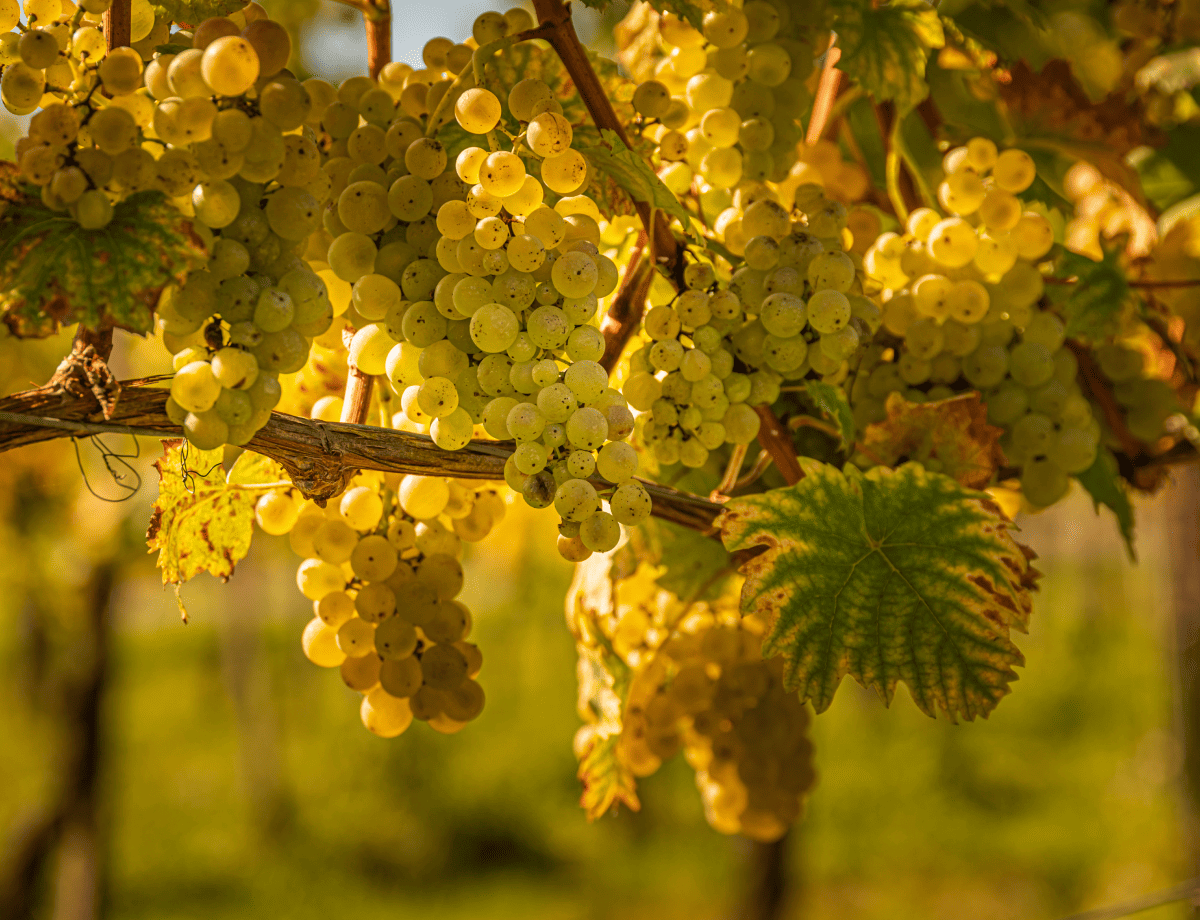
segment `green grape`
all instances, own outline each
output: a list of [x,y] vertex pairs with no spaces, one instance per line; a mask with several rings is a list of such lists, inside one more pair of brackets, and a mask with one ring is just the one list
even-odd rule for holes
[[386,369],[387,356],[396,343],[388,333],[386,327],[379,323],[369,323],[357,331],[351,341],[349,348],[348,360],[351,366],[358,368],[363,374],[376,375],[385,373]]
[[1009,373],[1015,381],[1028,388],[1036,387],[1046,382],[1054,375],[1054,364],[1052,354],[1042,342],[1026,341],[1012,347],[1009,357]]
[[534,106],[549,102],[553,97],[553,91],[544,81],[533,79],[524,79],[515,84],[510,91],[508,98],[509,109],[515,118],[522,122],[527,122],[533,117],[532,112]]
[[962,370],[963,375],[976,389],[985,390],[997,386],[1009,372],[1009,354],[1002,344],[983,344],[963,359]]
[[229,434],[229,426],[214,409],[199,413],[188,413],[182,426],[186,437],[194,446],[201,450],[213,450],[228,442]]
[[1047,451],[1047,458],[1065,473],[1078,475],[1089,469],[1096,460],[1098,441],[1091,431],[1086,429],[1064,427],[1057,435]]
[[330,593],[343,592],[346,583],[341,568],[319,559],[306,559],[299,565],[297,573],[297,585],[303,596],[313,601],[319,601]]
[[634,480],[627,480],[618,484],[609,501],[611,514],[615,521],[626,526],[635,526],[645,521],[650,515],[652,508],[652,502],[649,494],[641,483]]
[[1065,496],[1070,486],[1070,477],[1052,461],[1048,459],[1032,459],[1025,464],[1021,477],[1021,486],[1023,494],[1031,504],[1041,507],[1052,505]]
[[818,333],[825,335],[837,332],[849,322],[851,315],[850,303],[846,295],[833,289],[822,289],[813,294],[807,305],[807,316],[809,325]]
[[470,415],[460,406],[447,416],[434,419],[430,429],[430,434],[435,444],[442,449],[451,451],[461,449],[469,443],[473,434],[474,425]]
[[435,139],[422,137],[413,142],[404,153],[404,162],[410,173],[425,180],[432,180],[443,172],[447,164],[447,155],[445,149],[441,143]]
[[515,154],[503,151],[498,151],[489,154],[480,170],[480,183],[487,192],[499,198],[504,198],[516,193],[521,187],[527,175],[523,161]]
[[534,117],[527,125],[526,140],[531,150],[540,157],[549,157],[561,154],[570,147],[573,131],[570,122],[560,114],[545,112]]
[[481,307],[472,315],[470,329],[471,339],[482,351],[492,354],[506,351],[515,341],[520,330],[520,323],[516,315],[509,308],[497,303],[492,303]]
[[1036,177],[1036,167],[1031,157],[1023,151],[1015,149],[1008,149],[999,154],[992,169],[992,176],[998,187],[1013,194],[1018,194],[1028,188]]
[[534,403],[523,402],[512,406],[505,420],[505,425],[511,437],[519,442],[535,440],[540,437],[546,425],[546,420]]

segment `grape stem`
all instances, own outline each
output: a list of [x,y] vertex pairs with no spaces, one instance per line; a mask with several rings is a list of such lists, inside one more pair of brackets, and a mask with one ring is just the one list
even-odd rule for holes
[[805,138],[806,145],[813,146],[821,139],[828,124],[840,83],[841,72],[835,66],[841,55],[841,50],[835,47],[836,33],[832,33],[825,57],[821,75],[814,102],[812,114]]
[[601,330],[605,340],[605,350],[599,362],[611,375],[631,337],[635,334],[643,316],[645,303],[653,277],[653,265],[645,255],[645,234],[639,234],[639,240],[630,257],[622,285],[610,305],[601,325]]
[[369,413],[374,379],[371,375],[365,374],[352,365],[348,371],[344,399],[341,416],[341,423],[363,425]]
[[733,449],[722,479],[711,493],[709,497],[711,501],[722,503],[728,500],[728,493],[732,491],[738,481],[738,475],[744,462],[747,452],[747,444],[736,444]]
[[1125,425],[1121,410],[1089,350],[1079,342],[1068,338],[1063,344],[1077,357],[1081,387],[1086,395],[1101,408],[1108,426],[1118,440],[1124,453],[1131,458],[1136,457],[1143,453],[1143,443],[1135,438]]
[[[95,329],[80,325],[77,329],[70,352],[62,361],[47,385],[55,388],[61,392],[82,389],[95,391],[98,386],[109,391],[110,399],[103,402],[107,418],[115,407],[120,388],[107,372],[106,362],[110,358],[113,346],[113,328],[103,325]],[[111,6],[101,17],[108,50],[129,45],[131,34],[131,0],[113,0]]]
[[[513,450],[512,442],[474,441],[461,451],[447,452],[435,446],[429,436],[365,425],[323,422],[276,412],[246,447],[280,462],[288,473],[292,485],[308,497],[323,501],[339,493],[356,471],[366,469],[397,473],[502,481],[504,463]],[[41,441],[107,432],[160,438],[182,436],[182,430],[166,415],[167,388],[134,385],[140,381],[126,381],[124,394],[109,424],[101,424],[95,398],[89,395],[62,394],[47,387],[26,391],[0,400],[0,452]],[[714,522],[722,507],[697,495],[642,480],[652,499],[653,515],[708,535],[715,534]]]
[[[552,27],[546,37],[558,55],[575,85],[597,128],[613,130],[626,146],[633,149],[628,137],[574,30],[569,6],[562,0],[532,0],[540,25]],[[648,234],[652,235],[657,259],[673,274],[682,262],[682,250],[662,214],[655,216],[649,203],[635,200],[634,205]]]
[[802,479],[804,474],[800,466],[794,443],[789,430],[782,424],[769,405],[762,405],[754,407],[762,422],[758,435],[759,443],[770,456],[788,485],[794,485]]

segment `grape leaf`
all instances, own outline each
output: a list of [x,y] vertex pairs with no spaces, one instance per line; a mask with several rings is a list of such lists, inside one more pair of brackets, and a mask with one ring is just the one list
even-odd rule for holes
[[53,334],[61,325],[79,322],[90,327],[113,326],[144,334],[152,329],[154,308],[163,287],[183,280],[187,272],[204,264],[205,252],[189,221],[158,192],[140,192],[117,205],[110,225],[99,230],[86,230],[64,213],[50,210],[24,189],[14,194],[10,183],[6,207],[0,217],[0,314],[15,336],[42,337]]
[[1108,507],[1116,518],[1130,561],[1137,562],[1134,541],[1134,513],[1114,456],[1109,448],[1101,447],[1092,466],[1075,476],[1092,498],[1097,515],[1102,504]]
[[205,19],[227,15],[232,12],[242,9],[247,5],[246,0],[155,0],[154,7],[157,19],[168,18],[172,21],[196,26]]
[[1097,262],[1088,257],[1064,250],[1058,268],[1059,276],[1076,278],[1074,283],[1062,286],[1063,292],[1053,291],[1052,295],[1059,295],[1058,305],[1066,321],[1066,334],[1071,337],[1077,336],[1099,340],[1116,331],[1118,321],[1130,298],[1130,289],[1124,268],[1121,264],[1121,246],[1107,248],[1102,260]]
[[840,434],[842,446],[853,444],[855,439],[855,425],[853,414],[844,391],[841,387],[815,380],[805,382],[805,393],[819,410],[827,415],[837,426]]
[[887,466],[894,466],[902,460],[914,460],[948,475],[966,487],[980,489],[989,484],[997,469],[1004,465],[1005,457],[998,443],[1003,430],[987,423],[987,409],[978,392],[922,404],[909,403],[900,393],[891,393],[886,402],[887,419],[867,426],[862,444],[863,453],[873,460]]
[[838,45],[843,51],[837,67],[855,81],[877,101],[894,100],[899,111],[904,112],[919,103],[929,92],[924,77],[930,51],[944,45],[943,28],[936,9],[924,0],[894,0],[876,5],[868,0],[840,0],[832,5]]
[[635,811],[640,809],[634,773],[621,757],[619,744],[622,726],[622,711],[631,680],[631,669],[614,648],[609,636],[617,624],[616,594],[608,561],[603,557],[595,557],[587,563],[577,566],[575,579],[566,599],[567,623],[576,639],[578,692],[577,710],[586,723],[577,733],[575,747],[579,762],[578,777],[583,785],[581,804],[589,820],[595,820],[622,803]]
[[596,168],[611,178],[635,200],[645,202],[679,220],[686,232],[691,226],[690,216],[672,192],[663,184],[645,158],[627,147],[613,130],[601,129],[602,144],[576,147]]
[[179,440],[165,442],[165,455],[154,463],[160,477],[159,490],[147,533],[147,543],[151,551],[158,550],[157,566],[162,570],[163,583],[178,586],[204,571],[224,581],[229,581],[237,562],[247,555],[251,542],[255,504],[259,495],[256,491],[229,487],[222,464],[223,450],[198,451]]
[[791,487],[731,501],[719,521],[726,547],[732,551],[766,547],[742,567],[747,579],[742,592],[742,611],[763,616],[771,626],[763,654],[783,655],[785,680],[820,712],[828,708],[839,683],[847,673],[891,703],[898,682],[904,680],[916,705],[931,717],[941,708],[950,718],[987,716],[1007,692],[1024,657],[1009,638],[1010,629],[1025,631],[1031,608],[1030,591],[1036,576],[1022,547],[1011,538],[1010,525],[987,496],[912,462],[894,470],[878,467],[864,474],[849,465],[845,471],[801,457],[805,478]]
[[[648,5],[661,14],[669,13],[687,21],[698,30],[702,30],[704,10],[713,6],[708,3],[702,5],[685,0],[648,0]],[[613,0],[581,0],[585,6],[602,11],[610,5]],[[721,8],[725,5],[721,0],[717,0],[716,6]]]
[[244,450],[232,465],[226,478],[227,482],[232,485],[261,485],[286,481],[286,475],[281,465],[273,459],[249,450]]

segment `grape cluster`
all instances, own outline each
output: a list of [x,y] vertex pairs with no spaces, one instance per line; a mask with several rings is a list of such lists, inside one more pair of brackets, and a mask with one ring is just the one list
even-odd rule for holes
[[944,156],[945,177],[937,193],[948,218],[926,207],[910,213],[903,236],[886,232],[875,241],[863,260],[870,277],[882,290],[884,329],[900,341],[893,350],[880,343],[865,360],[849,392],[860,426],[883,419],[886,396],[897,391],[912,403],[943,399],[965,389],[979,390],[987,403],[989,421],[1006,429],[1001,444],[1009,463],[1022,468],[1022,492],[1036,506],[1052,505],[1068,491],[1070,476],[1085,471],[1095,460],[1102,431],[1077,383],[1078,361],[1066,344],[1064,322],[1050,309],[1041,307],[1043,280],[1038,264],[1054,246],[1054,232],[1045,215],[1025,207],[1019,196],[1037,175],[1032,159],[1020,149],[998,150],[991,140],[976,138]]
[[719,831],[766,841],[779,839],[800,815],[804,796],[814,782],[811,744],[806,738],[809,714],[796,695],[783,689],[781,659],[764,660],[761,655],[762,625],[755,617],[740,618],[735,604],[721,605],[697,604],[633,682],[626,706],[618,752],[636,775],[647,775],[682,748],[695,772],[709,824]]
[[[650,497],[636,480],[637,454],[626,442],[635,419],[599,361],[605,346],[596,322],[601,298],[614,292],[619,278],[615,263],[599,251],[601,216],[593,200],[574,193],[586,183],[587,161],[571,147],[573,131],[547,83],[525,79],[511,88],[506,107],[523,129],[510,150],[468,146],[451,161],[441,143],[426,135],[429,120],[449,106],[462,129],[493,141],[504,108],[496,95],[477,86],[417,104],[409,89],[422,84],[413,72],[404,77],[398,115],[381,104],[381,124],[353,127],[365,104],[361,99],[352,118],[330,105],[322,124],[334,140],[325,169],[334,181],[325,217],[325,260],[337,282],[348,286],[350,305],[342,316],[355,327],[347,360],[362,373],[386,376],[402,407],[391,419],[393,426],[428,431],[437,446],[454,451],[467,445],[480,425],[486,435],[518,442],[505,470],[506,481],[536,507],[554,506],[562,517],[560,549],[571,560],[614,548],[621,524],[637,524],[650,513]],[[476,22],[477,42],[509,25],[487,13]],[[435,63],[441,59],[434,39],[423,54]],[[613,489],[605,511],[598,489]],[[540,180],[528,171],[526,163],[539,162]],[[385,67],[381,81],[395,76]]]
[[[285,68],[292,49],[288,33],[255,3],[229,16],[204,20],[192,32],[175,31],[144,2],[133,4],[133,46],[108,50],[103,33],[93,24],[107,3],[87,3],[67,15],[58,0],[30,0],[25,9],[31,24],[17,43],[20,60],[6,65],[2,84],[5,104],[16,113],[45,102],[17,147],[21,176],[40,187],[45,206],[69,212],[85,229],[101,229],[112,219],[114,203],[140,191],[160,191],[191,219],[192,229],[209,250],[209,262],[180,285],[166,287],[157,306],[158,327],[176,370],[166,411],[192,443],[203,449],[248,443],[282,396],[279,377],[304,367],[312,339],[330,328],[334,314],[323,282],[304,261],[308,237],[320,225],[321,203],[330,196],[330,181],[321,168],[321,153],[310,120],[315,103],[335,91],[321,81],[298,82]],[[43,63],[51,101],[17,92],[36,64]],[[153,51],[168,40],[187,49],[175,54]]]
[[812,99],[803,81],[812,68],[812,46],[797,39],[802,24],[794,6],[777,0],[752,0],[745,4],[707,12],[701,32],[671,13],[654,21],[653,14],[636,7],[630,14],[629,30],[635,20],[657,30],[651,47],[639,42],[637,59],[627,59],[640,83],[633,96],[634,109],[646,120],[645,135],[656,144],[661,178],[674,193],[686,195],[695,180],[705,212],[715,214],[730,204],[731,192],[740,181],[783,181],[796,160],[796,147],[801,135],[796,120]]
[[1168,382],[1150,374],[1145,353],[1131,344],[1112,342],[1100,346],[1096,351],[1096,358],[1101,370],[1112,386],[1113,396],[1124,411],[1124,424],[1132,436],[1147,444],[1153,444],[1166,434],[1167,419],[1181,411],[1176,393]]
[[847,208],[825,198],[818,187],[807,184],[796,190],[807,213],[792,214],[780,204],[773,189],[761,183],[745,183],[737,189],[728,222],[717,221],[727,240],[736,233],[745,256],[725,285],[717,281],[713,265],[696,261],[684,270],[685,290],[668,303],[654,304],[643,321],[648,343],[632,355],[624,392],[631,406],[650,417],[641,423],[640,436],[662,464],[704,465],[710,452],[725,443],[747,444],[757,436],[760,421],[752,407],[777,402],[784,381],[804,379],[810,372],[835,383],[845,378],[852,358],[879,327],[879,308],[862,294],[861,257],[844,251]]
[[481,541],[504,516],[505,503],[495,490],[436,477],[361,475],[324,510],[310,502],[299,505],[290,489],[276,489],[263,495],[256,507],[257,522],[267,533],[288,535],[292,549],[303,558],[296,575],[300,593],[313,602],[314,616],[302,633],[304,655],[321,667],[338,667],[346,684],[364,695],[360,712],[365,727],[379,735],[392,738],[406,730],[415,718],[444,733],[455,733],[481,713],[485,696],[475,679],[483,662],[478,647],[466,641],[473,624],[469,610],[455,598],[463,588],[462,543]]

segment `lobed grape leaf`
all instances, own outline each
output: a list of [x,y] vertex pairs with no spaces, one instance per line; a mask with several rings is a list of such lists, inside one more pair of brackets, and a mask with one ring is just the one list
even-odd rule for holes
[[912,462],[893,470],[878,466],[864,474],[849,465],[845,471],[801,457],[805,477],[793,486],[729,502],[719,521],[726,547],[732,551],[766,548],[743,566],[742,611],[762,616],[771,625],[763,654],[783,655],[785,680],[820,712],[828,708],[841,679],[848,673],[865,686],[877,690],[889,705],[899,681],[905,682],[916,705],[931,717],[941,708],[951,719],[987,716],[1009,690],[1024,657],[1008,636],[1012,628],[1025,632],[1031,608],[1030,592],[1037,574],[1030,566],[1026,551],[1011,537],[1009,523],[987,496]]
[[805,392],[817,409],[827,415],[837,426],[843,447],[854,443],[856,427],[852,411],[845,392],[841,387],[816,380],[805,381]]
[[894,466],[903,460],[914,460],[951,477],[967,488],[982,489],[990,483],[997,469],[1004,465],[1005,457],[999,443],[1003,430],[987,423],[987,408],[978,392],[933,402],[918,404],[909,402],[899,393],[890,394],[886,403],[887,420],[867,425],[861,447],[864,454],[882,465]]
[[224,581],[229,580],[236,565],[248,553],[252,535],[255,504],[259,495],[256,491],[229,487],[222,464],[223,450],[198,451],[182,441],[164,441],[164,456],[154,463],[160,477],[159,492],[147,532],[149,551],[158,551],[157,565],[162,571],[163,583],[178,586],[204,571]]
[[247,0],[154,0],[153,4],[157,18],[168,18],[174,22],[196,25],[208,18],[225,16],[232,12],[243,9],[247,4]]
[[1115,332],[1123,310],[1130,300],[1130,290],[1124,267],[1121,263],[1121,246],[1106,248],[1103,259],[1097,262],[1086,256],[1064,250],[1059,263],[1058,275],[1076,278],[1074,283],[1065,286],[1057,305],[1065,317],[1067,335],[1099,340]]
[[0,198],[8,204],[0,215],[0,314],[14,335],[21,337],[46,337],[63,325],[78,322],[90,327],[117,327],[144,334],[153,327],[153,311],[163,287],[182,280],[189,271],[204,265],[205,251],[188,220],[157,191],[137,193],[116,206],[111,224],[99,230],[86,230],[65,213],[48,209],[25,188],[16,187],[10,171],[0,177]]
[[838,45],[843,51],[837,66],[877,101],[893,100],[901,112],[911,109],[928,94],[925,71],[930,51],[944,46],[944,31],[936,9],[924,0],[891,0],[878,4],[865,0],[838,0],[832,5]]
[[1092,466],[1075,477],[1092,498],[1097,515],[1102,504],[1108,507],[1116,518],[1130,560],[1136,563],[1136,553],[1134,543],[1134,513],[1114,455],[1108,448],[1102,446]]
[[626,146],[613,130],[601,129],[602,144],[576,147],[594,166],[612,179],[635,200],[645,202],[679,220],[686,232],[691,226],[690,216],[675,196],[661,181],[645,158]]

